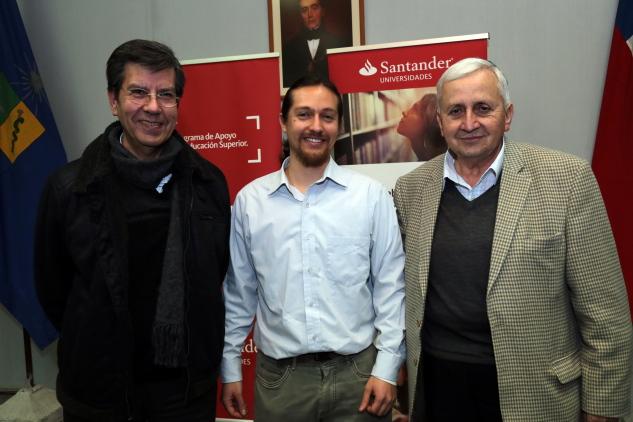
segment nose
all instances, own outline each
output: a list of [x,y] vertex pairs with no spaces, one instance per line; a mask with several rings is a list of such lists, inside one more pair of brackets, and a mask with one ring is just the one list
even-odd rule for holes
[[160,104],[158,103],[158,99],[156,95],[148,95],[146,102],[144,106],[144,110],[148,112],[159,112],[161,108]]
[[309,128],[311,131],[320,132],[322,129],[322,122],[317,112],[312,118],[310,122]]
[[475,113],[471,110],[466,110],[462,123],[462,126],[463,130],[470,132],[477,129],[479,126],[479,122]]

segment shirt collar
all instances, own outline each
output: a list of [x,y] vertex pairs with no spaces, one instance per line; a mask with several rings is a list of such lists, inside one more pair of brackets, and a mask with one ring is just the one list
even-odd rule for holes
[[[329,180],[343,187],[347,187],[350,175],[345,171],[330,157],[329,161],[321,178],[313,184],[319,184]],[[291,186],[286,175],[285,170],[288,166],[290,157],[287,157],[283,162],[279,171],[276,172],[276,176],[271,179],[270,190],[269,195],[271,195],[278,191],[281,187],[285,187],[287,190]]]
[[[457,172],[455,168],[455,160],[448,150],[445,155],[444,164],[444,170],[443,179],[447,178],[460,185],[469,186],[461,176]],[[503,167],[505,148],[505,137],[503,138],[501,149],[493,162],[487,170],[482,175],[478,182],[489,172],[493,173],[495,181],[499,177]],[[470,187],[473,188],[477,185]]]

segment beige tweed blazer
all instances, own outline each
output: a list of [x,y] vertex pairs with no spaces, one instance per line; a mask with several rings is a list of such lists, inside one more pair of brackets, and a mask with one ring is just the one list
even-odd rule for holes
[[[501,409],[504,421],[554,422],[579,421],[581,409],[592,414],[607,416],[622,416],[629,412],[630,403],[632,330],[626,292],[613,237],[598,186],[588,163],[574,156],[536,146],[507,141],[506,146],[492,249],[486,301],[497,368]],[[407,368],[409,376],[410,408],[420,415],[425,403],[413,403],[416,389],[424,384],[417,378],[418,367],[422,365],[420,331],[423,323],[430,255],[436,217],[443,186],[443,154],[403,176],[397,182],[394,195],[405,246]]]

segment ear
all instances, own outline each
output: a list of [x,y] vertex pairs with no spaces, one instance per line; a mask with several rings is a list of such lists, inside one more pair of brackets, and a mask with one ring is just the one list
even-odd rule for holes
[[108,99],[111,111],[113,115],[118,117],[118,109],[117,104],[118,106],[118,100],[115,95],[114,91],[107,91]]
[[504,131],[509,131],[510,129],[513,116],[513,112],[514,110],[513,105],[511,102],[510,104],[506,110],[505,114]]
[[439,112],[436,112],[436,119],[438,123],[440,131],[443,137],[445,137],[444,135],[442,122],[441,117]]
[[283,117],[280,112],[279,117],[279,122],[283,132],[286,132],[286,125],[283,119]]

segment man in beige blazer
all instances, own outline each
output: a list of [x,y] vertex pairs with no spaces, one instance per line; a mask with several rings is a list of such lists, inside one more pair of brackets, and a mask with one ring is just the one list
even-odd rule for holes
[[464,59],[447,70],[438,83],[438,119],[449,150],[398,179],[394,195],[405,243],[406,315],[410,407],[413,421],[615,421],[629,412],[630,402],[632,332],[627,296],[611,230],[597,183],[588,163],[576,157],[537,146],[505,141],[514,114],[505,77],[494,64],[482,59]]

